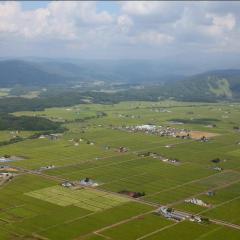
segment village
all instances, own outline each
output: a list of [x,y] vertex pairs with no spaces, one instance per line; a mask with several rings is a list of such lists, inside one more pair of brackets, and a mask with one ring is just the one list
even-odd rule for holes
[[[190,139],[205,143],[210,141],[210,137],[216,136],[217,134],[210,133],[206,132],[197,131],[193,131],[183,128],[180,129],[168,126],[158,126],[151,124],[143,124],[145,125],[128,126],[112,127],[112,129],[117,130],[125,131],[131,133],[138,133],[138,132],[150,135],[155,135],[163,137],[172,137],[182,139]],[[181,125],[182,123],[173,122],[169,123],[172,124],[177,125],[175,124]]]
[[155,135],[162,136],[178,137],[184,139],[190,139],[190,134],[189,136],[190,131],[186,129],[181,129],[173,128],[168,126],[166,127],[153,125],[151,124],[145,124],[147,125],[143,125],[129,126],[116,128],[125,131],[134,133],[138,132],[142,132],[142,133]]
[[153,125],[151,124],[147,124],[145,125],[128,126],[124,126],[115,128],[116,129],[132,133],[141,132],[147,134],[162,136],[167,136],[185,139],[189,139],[191,138],[189,132],[190,134],[190,131],[186,129],[181,129],[173,128],[168,126],[166,127]]

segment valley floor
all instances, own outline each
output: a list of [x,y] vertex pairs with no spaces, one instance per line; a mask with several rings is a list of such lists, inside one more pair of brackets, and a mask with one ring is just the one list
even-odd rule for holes
[[[14,175],[0,186],[0,239],[78,240],[160,240],[168,239],[191,240],[236,240],[240,239],[240,133],[239,128],[240,106],[236,104],[219,103],[215,104],[162,101],[164,102],[124,102],[114,105],[85,104],[64,108],[55,108],[37,112],[19,112],[14,115],[41,116],[63,122],[68,131],[54,137],[42,136],[36,139],[29,139],[0,147],[0,157],[18,156],[20,160],[0,162],[0,177],[4,179],[3,172]],[[167,135],[162,136],[149,131],[123,131],[119,128],[154,125],[175,133],[181,130],[196,131],[200,134],[209,133],[207,139]],[[181,221],[166,218],[157,212],[162,205],[173,210],[187,218]],[[13,135],[8,131],[0,131],[0,141],[9,140]],[[202,222],[190,221],[192,215],[202,218]],[[33,133],[20,131],[16,134],[27,136]],[[138,198],[132,198],[133,194],[140,194]],[[190,199],[193,203],[185,202]]]

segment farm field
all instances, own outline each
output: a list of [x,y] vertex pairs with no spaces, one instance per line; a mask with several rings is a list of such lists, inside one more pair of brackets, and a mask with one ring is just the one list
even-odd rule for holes
[[[0,239],[63,240],[81,239],[86,240],[160,240],[170,239],[193,240],[219,240],[223,239],[236,240],[240,239],[240,219],[239,215],[240,205],[240,105],[233,103],[194,103],[167,101],[158,102],[123,102],[111,105],[85,104],[60,108],[50,108],[37,112],[18,112],[13,114],[17,115],[40,116],[56,121],[60,121],[67,130],[53,138],[46,136],[41,136],[35,139],[26,139],[17,143],[0,146],[0,157],[9,156],[18,156],[23,159],[0,164],[3,167],[7,165],[18,170],[12,179],[0,186]],[[162,206],[172,208],[188,217],[181,221],[166,218],[156,211]],[[150,130],[151,126],[170,131],[169,135],[157,134]],[[10,131],[0,131],[0,141],[10,140],[11,136]],[[184,200],[194,198],[200,200],[207,206],[192,204]],[[190,221],[191,215],[207,218],[207,222]],[[176,136],[179,131],[196,134],[197,138],[189,136],[184,137]],[[148,130],[125,130],[143,125]],[[20,131],[21,136],[29,136],[34,133]],[[140,194],[137,198],[133,197],[134,193]],[[87,185],[93,181],[95,186]]]

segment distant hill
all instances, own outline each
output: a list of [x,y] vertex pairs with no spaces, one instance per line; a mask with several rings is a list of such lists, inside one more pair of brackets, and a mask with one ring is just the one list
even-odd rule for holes
[[203,73],[192,76],[180,81],[173,83],[169,83],[165,85],[164,90],[164,95],[167,96],[173,97],[177,99],[202,100],[202,99],[215,100],[225,100],[240,99],[240,70],[234,69],[230,69],[226,70],[216,70]]
[[0,87],[11,87],[15,85],[34,86],[42,86],[52,84],[60,84],[66,82],[67,78],[55,73],[50,73],[38,67],[31,63],[23,61],[17,60],[8,60],[6,61],[0,61]]
[[70,84],[82,82],[91,83],[95,81],[103,81],[107,83],[122,83],[124,84],[129,83],[133,84],[140,83],[146,84],[157,83],[163,83],[169,81],[173,82],[183,78],[181,74],[179,74],[177,70],[175,72],[169,71],[167,67],[161,66],[163,64],[155,61],[141,60],[81,60],[74,62],[67,62],[43,59],[45,60],[16,60],[0,60],[0,87],[12,87],[13,85],[36,86],[42,86],[62,84]]
[[[178,74],[181,70],[171,71],[171,69],[157,61],[139,60],[81,60],[74,62],[65,62],[45,59],[40,61],[28,60],[0,60],[0,87],[12,87],[16,85],[21,85],[25,87],[29,87],[33,86],[40,87],[48,86],[52,85],[53,87],[62,86],[70,86],[75,85],[80,82],[91,83],[95,81],[102,81],[109,84],[114,84],[118,83],[125,84],[140,84],[146,86],[140,90],[134,90],[130,89],[127,93],[129,97],[134,96],[135,100],[140,96],[151,100],[171,98],[178,100],[197,101],[239,100],[240,100],[240,70],[235,69],[215,70],[202,73],[187,77]],[[124,93],[120,93],[124,97]]]

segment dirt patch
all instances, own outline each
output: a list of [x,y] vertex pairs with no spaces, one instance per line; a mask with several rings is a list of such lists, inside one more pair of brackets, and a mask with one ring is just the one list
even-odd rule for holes
[[0,169],[0,173],[1,171],[14,172],[18,172],[18,170],[14,168],[8,167],[10,168],[6,168]]
[[207,138],[213,138],[211,137],[219,136],[219,134],[215,133],[206,132],[202,131],[190,131],[189,134],[192,139],[200,139],[204,136]]

